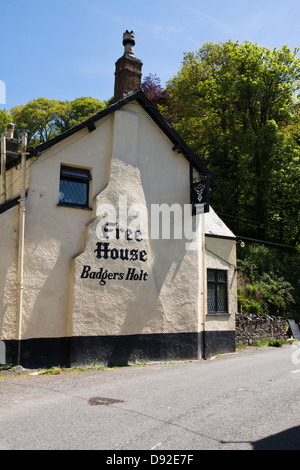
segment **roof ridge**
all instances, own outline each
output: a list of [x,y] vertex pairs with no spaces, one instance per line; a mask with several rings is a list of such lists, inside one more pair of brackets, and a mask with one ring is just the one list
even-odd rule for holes
[[185,158],[190,162],[199,173],[209,177],[211,186],[217,187],[217,182],[206,166],[198,157],[176,131],[162,115],[156,107],[155,107],[142,90],[137,91],[128,95],[99,112],[77,125],[48,141],[34,148],[30,156],[39,156],[42,152],[46,150],[83,129],[91,126],[91,131],[94,130],[93,124],[108,115],[118,110],[127,104],[135,100],[140,104],[153,120],[161,129],[171,141],[176,149],[180,149]]

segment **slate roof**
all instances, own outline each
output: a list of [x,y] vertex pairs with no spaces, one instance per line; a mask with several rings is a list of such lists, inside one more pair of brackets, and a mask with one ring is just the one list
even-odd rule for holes
[[159,112],[155,106],[151,102],[141,90],[127,96],[110,106],[70,129],[50,140],[36,147],[30,156],[37,156],[46,150],[65,139],[85,128],[87,128],[92,132],[95,128],[95,123],[110,114],[116,111],[132,101],[137,101],[171,141],[174,145],[174,149],[179,150],[182,154],[200,174],[209,177],[210,188],[214,190],[219,185],[208,169],[179,135],[170,125]]
[[215,212],[211,206],[209,212],[205,214],[205,235],[208,236],[220,238],[225,238],[234,239],[236,238],[234,234],[225,224],[221,219]]

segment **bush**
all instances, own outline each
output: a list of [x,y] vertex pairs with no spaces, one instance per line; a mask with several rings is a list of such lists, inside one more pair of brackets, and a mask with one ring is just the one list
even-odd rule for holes
[[[291,276],[290,267],[291,258],[287,257],[285,253],[279,252],[262,245],[253,244],[248,246],[243,253],[239,253],[238,264],[238,275],[237,279],[238,285],[238,305],[239,311],[253,313],[266,314],[274,316],[282,316],[288,318],[295,317],[295,309],[299,310],[299,293],[296,288],[299,288],[297,273],[294,272],[295,278],[293,278],[294,286],[290,281]],[[289,264],[289,276],[287,276],[288,266]]]

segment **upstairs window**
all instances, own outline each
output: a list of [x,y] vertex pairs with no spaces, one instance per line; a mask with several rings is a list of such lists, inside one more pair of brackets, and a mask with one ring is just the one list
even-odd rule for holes
[[91,179],[91,175],[89,170],[78,168],[63,166],[61,166],[60,178],[59,199],[59,205],[64,206],[78,208],[82,208],[86,209],[89,208],[89,188]]
[[208,314],[215,314],[228,313],[227,292],[227,271],[223,270],[207,269],[207,308]]

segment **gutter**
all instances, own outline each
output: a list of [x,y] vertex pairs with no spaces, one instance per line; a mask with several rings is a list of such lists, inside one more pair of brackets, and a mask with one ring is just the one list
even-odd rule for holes
[[24,252],[25,230],[26,201],[26,158],[28,154],[27,152],[27,133],[22,134],[21,172],[21,187],[19,203],[19,232],[18,255],[18,289],[17,332],[18,349],[17,352],[17,365],[20,365],[21,350],[22,328],[23,304],[24,280]]

